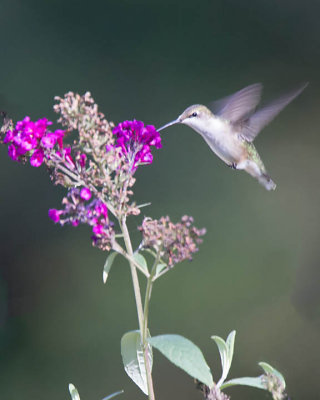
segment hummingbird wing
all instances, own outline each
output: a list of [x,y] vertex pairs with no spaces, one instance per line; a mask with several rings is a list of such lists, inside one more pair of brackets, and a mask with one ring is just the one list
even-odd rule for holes
[[257,83],[246,87],[235,93],[229,96],[217,101],[211,103],[209,107],[213,112],[217,116],[224,119],[229,121],[230,123],[235,124],[249,114],[253,112],[260,100],[263,87],[261,83]]
[[252,142],[261,130],[270,122],[275,118],[278,113],[283,109],[301,93],[306,87],[309,83],[305,83],[298,88],[286,94],[270,103],[253,114],[248,118],[240,123],[241,128],[241,132],[240,136],[248,142]]

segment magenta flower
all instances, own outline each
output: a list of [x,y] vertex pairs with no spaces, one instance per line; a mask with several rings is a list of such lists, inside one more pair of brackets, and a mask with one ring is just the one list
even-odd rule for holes
[[86,201],[90,200],[91,196],[91,192],[89,188],[82,188],[80,192],[80,195],[81,199],[85,200]]
[[[158,133],[153,125],[144,126],[144,122],[134,120],[132,121],[125,121],[119,124],[113,129],[113,133],[117,138],[116,147],[120,147],[122,149],[122,153],[135,171],[137,165],[142,163],[151,164],[153,160],[153,157],[150,148],[152,145],[158,149],[162,147],[160,134]],[[106,147],[107,152],[111,150],[110,145]]]
[[43,163],[44,155],[43,149],[38,149],[36,150],[35,150],[30,158],[30,164],[34,167],[39,167]]
[[61,210],[53,209],[49,209],[48,214],[49,218],[51,219],[56,223],[60,221],[60,215],[62,212]]
[[16,161],[18,157],[16,147],[12,144],[8,146],[8,154],[11,159],[15,161]]
[[80,168],[85,168],[87,158],[86,154],[83,154],[79,155],[79,161],[78,159],[79,165],[82,167]]
[[94,199],[87,203],[92,197],[91,191],[87,188],[78,189],[77,187],[69,190],[67,197],[64,198],[62,202],[64,209],[60,210],[50,209],[48,213],[50,219],[63,225],[65,224],[69,224],[75,227],[80,224],[86,224],[92,227],[93,234],[92,239],[94,245],[104,250],[110,249],[111,243],[111,238],[114,236],[113,225],[109,220],[107,206],[101,200]]
[[43,163],[45,155],[45,151],[51,150],[57,143],[61,149],[63,145],[62,141],[64,136],[64,131],[59,129],[54,132],[49,132],[48,127],[53,123],[44,118],[34,122],[27,116],[21,121],[17,122],[14,130],[9,130],[6,135],[3,141],[5,143],[9,143],[8,152],[10,158],[16,161],[20,161],[22,156],[30,156],[30,164],[35,167],[39,167]]

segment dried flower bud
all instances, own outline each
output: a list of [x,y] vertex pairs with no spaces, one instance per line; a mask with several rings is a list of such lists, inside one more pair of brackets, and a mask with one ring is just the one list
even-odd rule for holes
[[266,388],[272,395],[274,400],[284,400],[287,396],[285,392],[285,388],[284,384],[278,376],[274,374],[270,373],[267,373],[262,376],[262,380],[263,384]]
[[192,254],[198,251],[197,245],[203,241],[200,237],[206,233],[206,229],[198,229],[192,225],[193,223],[193,218],[189,216],[183,216],[180,223],[173,224],[168,216],[166,217],[162,217],[158,220],[153,220],[150,218],[144,218],[142,225],[138,229],[142,232],[143,238],[143,247],[154,249],[156,253],[160,252],[160,255],[163,260],[167,262],[170,267],[186,259],[192,260]]

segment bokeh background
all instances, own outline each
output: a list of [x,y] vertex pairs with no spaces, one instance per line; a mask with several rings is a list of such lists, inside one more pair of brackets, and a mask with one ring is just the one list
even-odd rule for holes
[[[214,334],[224,337],[233,329],[237,330],[235,355],[230,377],[259,375],[258,361],[266,360],[285,374],[291,399],[319,400],[320,324],[319,214],[320,196],[319,166],[320,46],[319,1],[269,0],[130,1],[0,0],[0,107],[17,121],[25,116],[56,118],[52,111],[53,97],[71,90],[81,93],[90,90],[107,118],[116,122],[134,118],[159,126],[175,118],[184,108],[194,103],[208,103],[255,82],[264,82],[266,100],[309,80],[310,86],[255,141],[269,172],[278,185],[276,192],[268,192],[247,174],[228,169],[208,148],[200,136],[187,127],[177,126],[163,133],[163,149],[156,152],[153,165],[139,168],[135,193],[136,201],[153,203],[142,214],[156,217],[169,214],[175,221],[185,214],[193,215],[198,226],[208,228],[205,240],[193,261],[179,265],[156,284],[153,294],[150,325],[152,334],[175,333],[185,335],[201,347],[216,379],[220,376],[218,352],[210,336]],[[44,168],[37,169],[11,162],[4,146],[0,149],[0,236],[0,400],[68,399],[67,383],[72,382],[77,386],[83,399],[99,399],[116,390],[124,389],[123,399],[144,399],[143,395],[123,372],[119,344],[122,333],[138,327],[128,266],[119,259],[105,287],[102,282],[102,270],[106,255],[90,246],[90,229],[55,226],[47,217],[48,208],[59,207],[64,191],[52,185]],[[155,353],[154,374],[157,399],[202,399],[191,378],[171,365],[160,353]],[[268,399],[266,392],[238,387],[227,392],[235,399]],[[131,220],[130,229],[134,235],[141,218]]]

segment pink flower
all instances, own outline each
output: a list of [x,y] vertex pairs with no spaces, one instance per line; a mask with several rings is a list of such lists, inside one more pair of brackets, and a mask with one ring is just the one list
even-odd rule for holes
[[44,153],[42,149],[38,149],[34,151],[34,152],[30,158],[30,164],[34,167],[40,167],[43,162],[44,157]]
[[14,136],[13,132],[14,131],[10,130],[6,132],[6,136],[5,136],[3,141],[5,144],[11,142],[13,140]]
[[64,157],[65,157],[66,163],[69,168],[73,169],[75,168],[75,164],[71,155],[71,148],[69,147],[67,147],[62,149]]
[[57,141],[57,140],[56,136],[52,133],[48,132],[45,136],[43,136],[41,140],[41,144],[44,148],[51,149],[53,148]]
[[92,230],[95,235],[103,235],[103,226],[99,224],[95,224],[97,225],[94,225]]
[[49,218],[53,220],[56,223],[60,221],[60,216],[62,212],[61,210],[53,209],[49,209],[48,214]]
[[15,161],[17,161],[18,156],[17,153],[16,148],[13,144],[9,145],[8,150],[8,154],[11,159]]
[[91,193],[90,189],[85,187],[86,188],[82,188],[80,192],[80,198],[86,201],[90,200],[91,196],[92,196]]
[[[113,130],[113,134],[117,136],[116,146],[122,149],[123,154],[132,165],[134,170],[139,163],[145,163],[150,164],[153,162],[153,158],[150,147],[153,146],[159,149],[162,147],[160,134],[158,133],[153,125],[144,126],[144,122],[134,120],[132,121],[125,121],[117,125]],[[106,147],[107,152],[111,150],[110,145]]]
[[[39,167],[43,162],[45,154],[49,158],[48,150],[51,150],[57,143],[61,149],[63,145],[62,141],[64,136],[64,131],[59,129],[54,132],[49,132],[48,127],[53,123],[44,118],[34,122],[29,119],[31,118],[27,116],[22,120],[17,122],[15,128],[12,130],[8,130],[4,139],[4,143],[11,143],[8,149],[9,156],[14,160],[19,161],[21,160],[21,156],[30,156],[30,162],[32,166]],[[69,163],[72,164],[72,160],[70,154],[66,158]]]
[[79,159],[79,163],[82,168],[85,168],[87,158],[86,154],[81,154]]

